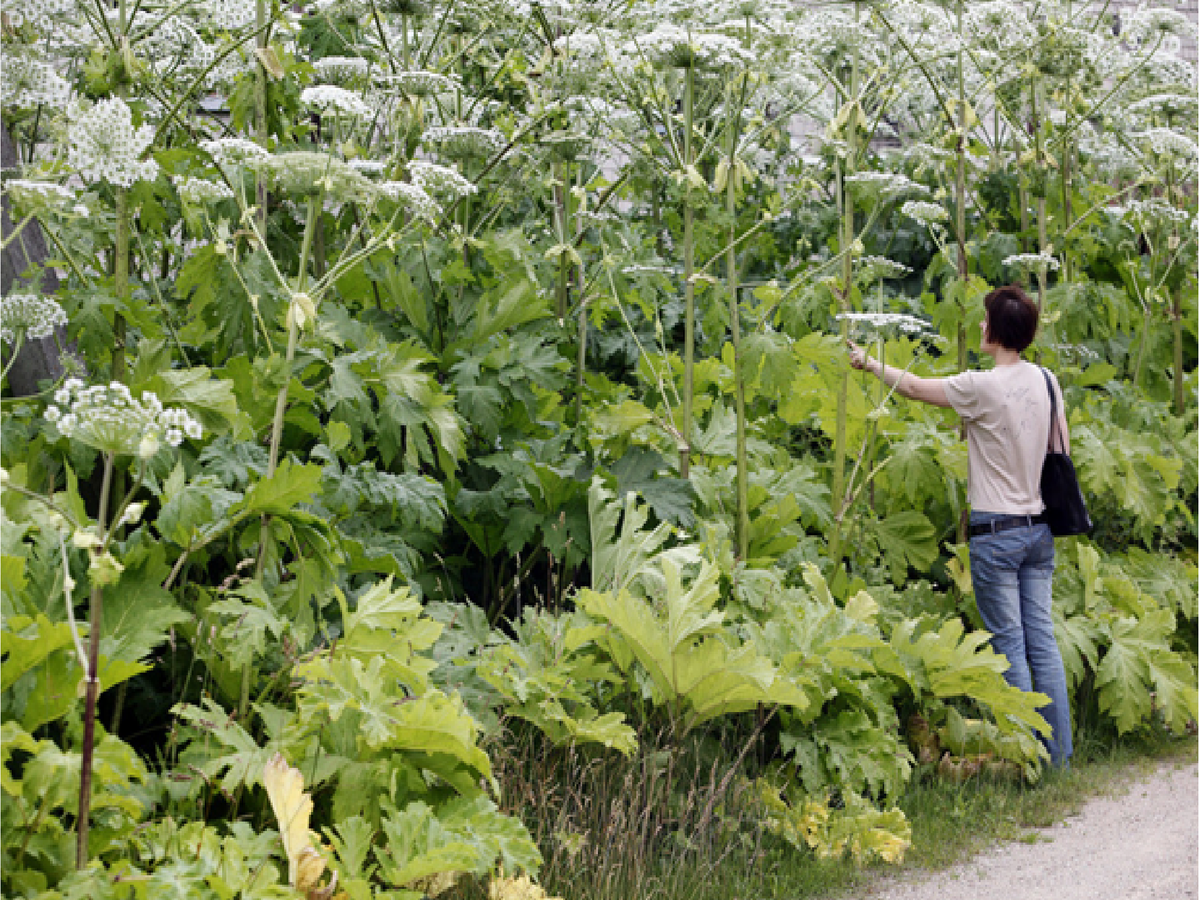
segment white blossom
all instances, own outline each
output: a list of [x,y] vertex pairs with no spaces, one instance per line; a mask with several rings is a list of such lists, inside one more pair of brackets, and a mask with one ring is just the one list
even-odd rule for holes
[[925,201],[906,201],[901,207],[900,214],[926,225],[948,220],[948,211],[939,204]]
[[345,202],[369,202],[378,194],[375,185],[364,176],[336,157],[323,153],[308,151],[293,151],[267,156],[249,161],[248,166],[272,179],[275,186],[286,193],[303,196],[315,196],[322,192],[331,200]]
[[418,160],[410,163],[409,168],[413,183],[431,195],[445,194],[455,198],[464,197],[476,193],[477,189],[475,185],[461,175],[457,170],[425,161]]
[[357,94],[343,88],[331,85],[320,85],[306,88],[301,93],[300,100],[303,105],[326,116],[343,116],[355,118],[368,118],[371,114],[371,110]]
[[1171,156],[1183,159],[1190,159],[1197,156],[1197,144],[1184,135],[1174,130],[1167,128],[1160,127],[1148,129],[1130,136],[1142,142],[1154,154],[1158,156]]
[[368,77],[370,69],[369,61],[361,57],[329,56],[314,61],[313,66],[315,77],[322,82],[351,82],[356,83],[364,80]]
[[698,68],[717,69],[749,64],[753,57],[739,41],[721,34],[699,33],[689,28],[683,28],[671,22],[664,22],[649,32],[638,36],[633,42],[633,46],[625,51],[627,55],[633,56],[640,51],[653,63],[676,68]]
[[87,387],[79,379],[71,378],[55,394],[53,403],[46,410],[45,417],[63,437],[78,441],[97,450],[122,455],[135,455],[147,459],[163,446],[178,446],[184,438],[198,439],[204,434],[200,423],[182,408],[165,408],[154,392],[144,392],[139,401],[133,398],[127,386],[118,382]]
[[860,257],[855,260],[855,266],[858,270],[857,274],[863,281],[871,281],[901,277],[910,273],[912,269],[908,266],[885,257],[868,255]]
[[449,76],[427,71],[408,71],[376,76],[374,80],[376,85],[383,90],[401,95],[418,97],[447,93],[463,88],[458,76]]
[[252,0],[207,0],[208,11],[214,26],[220,29],[237,30],[254,24],[256,13],[256,3]]
[[221,167],[234,169],[247,166],[252,162],[262,160],[270,155],[268,151],[254,142],[241,138],[223,138],[212,140],[205,140],[200,142],[199,147],[212,156],[217,165]]
[[381,193],[391,199],[404,205],[415,214],[432,221],[440,216],[442,211],[437,202],[423,189],[417,185],[405,182],[390,181],[381,183],[379,189]]
[[50,297],[34,294],[11,294],[0,300],[0,340],[12,344],[20,337],[39,339],[50,337],[58,326],[67,326],[67,316],[59,303]]
[[1023,271],[1038,272],[1045,270],[1054,271],[1059,270],[1059,260],[1051,254],[1031,253],[1009,255],[1002,260],[1002,265],[1018,268]]
[[140,180],[153,180],[158,175],[158,164],[152,160],[142,160],[141,156],[149,147],[154,135],[154,128],[148,124],[134,129],[131,110],[121,98],[110,98],[99,102],[87,110],[75,109],[70,116],[67,139],[68,164],[88,181],[104,180],[114,185],[128,187]]
[[468,126],[439,126],[430,128],[422,136],[423,142],[436,145],[443,154],[456,159],[465,159],[490,156],[501,150],[507,143],[507,139],[499,131]]
[[68,187],[52,182],[22,179],[8,179],[3,184],[3,188],[17,208],[23,212],[32,213],[64,209],[75,201],[75,193]]
[[51,30],[58,21],[67,19],[78,14],[75,0],[7,0],[4,5],[4,11],[17,27],[27,23],[31,25],[39,32],[44,33]]
[[839,321],[848,321],[856,330],[874,332],[898,332],[910,335],[921,335],[931,332],[929,323],[911,315],[895,313],[866,312],[862,313],[840,313],[835,318]]
[[186,202],[199,205],[229,199],[234,196],[233,192],[227,185],[220,181],[186,176],[175,176],[171,179],[181,198]]
[[6,50],[4,63],[0,70],[0,104],[7,108],[22,109],[31,109],[42,106],[57,110],[65,108],[71,97],[71,89],[67,81],[57,74],[51,64],[31,57],[27,55]]
[[884,199],[894,198],[902,194],[913,193],[930,194],[929,189],[901,174],[881,172],[865,172],[847,176],[843,182],[851,189],[869,196]]

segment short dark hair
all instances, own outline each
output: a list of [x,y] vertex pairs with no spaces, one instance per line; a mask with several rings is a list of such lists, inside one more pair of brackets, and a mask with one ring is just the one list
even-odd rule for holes
[[992,290],[984,299],[988,336],[991,341],[1009,349],[1021,352],[1031,344],[1037,332],[1039,313],[1037,307],[1021,287],[1014,284]]

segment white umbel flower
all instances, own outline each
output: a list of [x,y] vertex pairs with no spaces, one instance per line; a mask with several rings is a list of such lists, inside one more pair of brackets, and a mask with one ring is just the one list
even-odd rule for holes
[[470,126],[440,126],[428,129],[423,136],[422,141],[437,146],[440,152],[454,159],[466,159],[488,157],[496,153],[506,145],[507,141],[503,134],[493,129],[486,129]]
[[201,141],[199,145],[201,149],[210,154],[217,165],[224,169],[237,169],[249,166],[252,162],[262,160],[270,155],[268,151],[252,141],[240,138],[224,138],[220,139]]
[[369,61],[361,57],[329,56],[313,61],[314,76],[320,81],[326,83],[341,82],[359,83],[367,79],[370,69]]
[[449,93],[462,88],[461,81],[454,77],[427,71],[408,71],[376,76],[375,81],[376,85],[385,92],[414,97],[418,97]]
[[1055,271],[1059,270],[1059,261],[1055,256],[1048,254],[1041,254],[1025,253],[1011,255],[1002,259],[1002,265],[1014,267],[1028,272]]
[[208,9],[213,25],[219,29],[236,30],[250,26],[255,23],[256,7],[254,0],[208,0]]
[[881,172],[865,172],[847,176],[843,181],[852,191],[866,196],[884,199],[894,198],[904,194],[918,193],[928,195],[929,189],[901,174]]
[[65,108],[70,100],[71,92],[69,83],[56,73],[50,64],[21,54],[7,52],[4,64],[0,69],[0,104],[7,108],[20,109],[31,109],[42,106],[57,110]]
[[370,117],[371,111],[364,101],[354,92],[332,85],[321,85],[306,88],[301,92],[300,100],[303,105],[325,116],[333,117],[366,118]]
[[381,183],[379,187],[380,193],[404,206],[416,215],[431,221],[436,220],[442,213],[441,207],[426,191],[417,185],[405,182],[391,181]]
[[413,183],[431,195],[447,195],[455,199],[476,193],[476,186],[454,169],[423,161],[414,161],[408,164]]
[[946,209],[938,204],[926,201],[918,201],[914,200],[905,202],[901,207],[900,214],[926,225],[948,220],[948,213]]
[[882,256],[868,256],[859,257],[854,263],[857,275],[861,280],[871,282],[881,279],[892,279],[902,277],[910,273],[912,269],[906,265]]
[[13,294],[0,299],[0,340],[12,344],[19,338],[38,339],[47,338],[54,334],[56,328],[67,324],[67,315],[57,301],[49,297],[33,294]]
[[184,203],[199,205],[229,199],[234,196],[233,192],[227,185],[220,181],[186,176],[175,176],[171,179]]
[[51,211],[62,210],[74,203],[75,193],[70,189],[57,183],[23,179],[11,179],[4,182],[3,189],[18,210],[25,214],[42,213]]
[[185,438],[198,439],[204,434],[200,423],[182,408],[165,408],[154,392],[144,392],[139,400],[135,400],[126,386],[118,382],[87,387],[79,379],[71,378],[54,394],[54,403],[47,407],[45,417],[62,436],[78,441],[99,451],[150,458],[163,446],[177,447]]
[[841,313],[836,316],[837,321],[847,321],[856,332],[861,333],[865,332],[878,334],[897,333],[913,336],[931,333],[930,323],[908,314],[890,313],[866,313]]
[[131,110],[121,98],[110,98],[101,101],[85,111],[76,110],[70,115],[67,139],[68,147],[68,164],[87,181],[103,180],[117,186],[128,187],[140,180],[153,180],[158,175],[158,164],[152,160],[142,161],[141,156],[153,140],[154,130],[149,124],[134,129]]
[[1180,159],[1191,159],[1197,156],[1197,145],[1185,135],[1169,128],[1158,127],[1130,135],[1146,146],[1155,156],[1168,156]]

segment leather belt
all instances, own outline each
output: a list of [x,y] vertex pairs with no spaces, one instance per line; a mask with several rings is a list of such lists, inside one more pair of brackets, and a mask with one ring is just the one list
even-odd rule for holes
[[1045,524],[1046,520],[1043,514],[1035,515],[1013,515],[1001,517],[985,523],[970,525],[967,532],[970,537],[994,534],[1020,527],[1032,527],[1039,524]]

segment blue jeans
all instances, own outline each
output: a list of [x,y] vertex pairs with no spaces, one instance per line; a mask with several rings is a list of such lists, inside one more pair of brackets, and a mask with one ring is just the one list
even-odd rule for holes
[[[993,649],[1006,657],[1011,665],[1004,676],[1009,684],[1027,692],[1034,689],[1050,697],[1050,702],[1039,710],[1053,731],[1044,741],[1054,766],[1066,765],[1073,751],[1069,694],[1061,655],[1057,645],[1052,616],[1052,577],[1055,565],[1053,537],[1047,524],[1038,524],[970,538],[970,568],[978,610],[986,628],[991,632]],[[971,512],[971,525],[986,523],[1004,515],[982,512]]]

